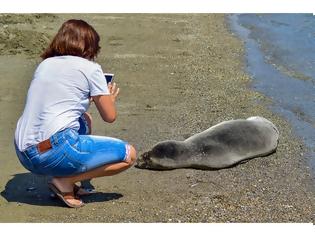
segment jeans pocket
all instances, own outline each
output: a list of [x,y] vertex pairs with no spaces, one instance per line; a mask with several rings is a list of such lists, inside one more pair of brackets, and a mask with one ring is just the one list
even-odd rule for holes
[[58,148],[59,149],[51,149],[48,151],[44,153],[36,155],[30,158],[31,161],[34,167],[39,169],[44,168],[51,165],[57,161],[61,158],[62,158],[62,149]]
[[43,173],[47,175],[56,176],[68,176],[80,173],[85,171],[86,169],[84,165],[71,156],[71,154],[67,148],[66,148],[60,152],[50,155],[52,156],[47,156],[45,161],[40,162],[37,167]]
[[67,154],[65,153],[59,157],[55,162],[50,165],[45,167],[43,170],[50,175],[55,176],[69,176],[81,173],[85,171],[87,171],[86,170],[85,166],[80,163],[81,162],[76,161]]

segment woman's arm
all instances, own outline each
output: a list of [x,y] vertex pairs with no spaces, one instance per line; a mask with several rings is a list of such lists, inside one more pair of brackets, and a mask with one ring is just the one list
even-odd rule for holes
[[103,120],[110,123],[114,122],[116,118],[116,111],[115,102],[117,97],[119,93],[119,89],[116,85],[116,83],[113,83],[113,86],[110,82],[108,85],[108,86],[110,93],[110,95],[105,95],[93,96],[92,98]]

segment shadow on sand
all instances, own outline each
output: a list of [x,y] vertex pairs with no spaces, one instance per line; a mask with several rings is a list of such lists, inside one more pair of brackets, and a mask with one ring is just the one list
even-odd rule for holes
[[[32,205],[49,206],[65,206],[58,198],[52,197],[49,189],[47,183],[51,178],[46,176],[35,175],[31,173],[21,173],[13,176],[7,183],[4,190],[0,193],[3,198],[10,202],[14,202],[28,204]],[[102,202],[114,200],[123,197],[123,195],[118,193],[102,193],[99,192],[91,194],[90,196],[84,196],[83,200],[88,203],[95,202]]]

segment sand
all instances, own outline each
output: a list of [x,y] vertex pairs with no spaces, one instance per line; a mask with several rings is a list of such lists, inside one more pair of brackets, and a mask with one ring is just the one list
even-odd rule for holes
[[[307,151],[294,134],[286,121],[270,112],[267,107],[272,102],[260,94],[250,90],[250,78],[244,71],[245,64],[243,43],[231,33],[224,15],[216,14],[127,14],[37,15],[0,15],[0,107],[2,111],[0,118],[0,148],[1,152],[0,167],[0,222],[314,222],[314,183],[307,162]],[[257,158],[231,168],[213,171],[182,169],[167,171],[152,171],[132,168],[116,176],[96,179],[91,182],[101,192],[83,199],[87,205],[79,209],[69,209],[57,200],[50,198],[46,182],[48,178],[30,174],[20,164],[15,154],[12,142],[16,123],[23,109],[26,93],[35,67],[40,60],[39,54],[63,22],[70,18],[81,18],[92,24],[100,34],[102,50],[97,60],[105,71],[115,73],[121,92],[117,102],[118,118],[114,124],[104,124],[93,105],[90,110],[94,118],[94,134],[111,136],[127,140],[135,146],[139,154],[143,153],[157,142],[167,139],[183,140],[190,136],[222,121],[259,115],[274,121],[282,134],[277,152],[267,157]]]

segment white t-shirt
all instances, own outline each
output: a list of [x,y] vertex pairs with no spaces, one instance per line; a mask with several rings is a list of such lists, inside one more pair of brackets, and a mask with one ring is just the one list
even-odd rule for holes
[[47,139],[57,132],[66,128],[79,129],[79,124],[78,119],[89,107],[89,100],[90,96],[103,95],[110,95],[107,85],[101,66],[96,63],[80,57],[72,56],[58,56],[45,59],[39,64],[34,74],[27,96],[24,112],[18,121],[15,133],[15,141],[20,151],[24,150],[28,147]]

